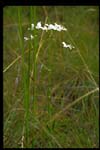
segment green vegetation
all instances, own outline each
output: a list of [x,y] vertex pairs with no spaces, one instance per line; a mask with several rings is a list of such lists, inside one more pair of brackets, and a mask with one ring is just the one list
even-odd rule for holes
[[[7,148],[77,148],[99,148],[99,97],[99,87],[98,89],[99,76],[99,17],[98,13],[99,9],[97,6],[34,6],[9,6],[3,8],[3,36],[4,40],[3,45],[3,83],[4,87],[3,91],[4,123],[4,147]],[[47,31],[39,30],[27,30],[33,22],[36,25],[40,20],[43,26],[45,23],[52,24],[56,23],[64,26],[68,30],[59,32],[51,30]],[[72,50],[63,47],[62,43],[63,41],[74,46]],[[33,40],[24,41],[24,37],[29,37],[31,33],[34,37]]]

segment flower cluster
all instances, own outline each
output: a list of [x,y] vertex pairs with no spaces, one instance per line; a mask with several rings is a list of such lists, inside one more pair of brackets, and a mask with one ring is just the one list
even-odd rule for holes
[[70,44],[66,44],[65,42],[62,42],[64,48],[69,48],[71,50],[74,48],[76,48]]
[[[36,26],[32,23],[30,28],[28,28],[28,30],[32,30],[36,29],[39,30],[37,29],[46,30],[44,31],[52,30],[59,31],[59,32],[63,30],[63,31],[67,31],[68,30],[64,27],[60,25],[59,26],[56,22],[53,26],[53,24],[46,24],[43,26],[42,27],[41,21],[36,23],[38,24]],[[31,39],[31,40],[34,39],[33,35],[30,35],[30,37],[24,37],[24,40],[27,41]]]
[[[50,30],[51,30],[60,31],[58,32],[63,31],[67,31],[67,29],[61,25],[60,25],[56,23],[53,24],[55,25],[51,24],[47,24],[47,23],[43,26],[42,27],[41,21],[36,23],[38,24],[36,26],[32,23],[30,28],[28,28],[28,30],[32,30],[31,31],[35,29],[40,30],[38,29],[47,31]],[[64,48],[69,48],[71,50],[75,47],[69,44],[64,43],[66,42],[62,42]],[[26,41],[35,39],[34,38],[34,37],[31,33],[30,37],[24,37],[25,42]],[[36,36],[36,35],[35,34],[35,36]]]
[[34,28],[44,30],[48,31],[46,30],[54,30],[59,31],[59,32],[63,30],[63,31],[67,31],[68,30],[64,27],[60,25],[59,26],[56,22],[53,26],[53,24],[45,24],[43,27],[41,23],[41,22],[42,21],[38,22],[36,26],[33,24],[31,24],[31,28],[28,28],[28,30],[34,30]]

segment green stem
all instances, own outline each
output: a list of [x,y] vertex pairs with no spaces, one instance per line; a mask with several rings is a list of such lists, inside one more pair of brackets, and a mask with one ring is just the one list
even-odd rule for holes
[[28,64],[28,68],[26,68],[25,63],[25,57],[24,42],[23,40],[24,36],[23,38],[22,25],[22,15],[21,17],[22,13],[22,9],[20,6],[18,9],[18,14],[19,30],[19,37],[20,47],[22,54],[22,78],[23,82],[22,82],[24,93],[24,100],[25,116],[25,136],[26,142],[25,140],[26,146],[26,147],[28,146],[29,132],[29,101],[30,97],[29,92],[29,81],[30,65],[30,54],[29,52]]

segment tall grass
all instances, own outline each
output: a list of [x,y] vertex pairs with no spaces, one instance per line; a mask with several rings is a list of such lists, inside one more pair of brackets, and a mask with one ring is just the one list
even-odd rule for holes
[[[18,36],[18,42],[14,41],[17,44],[6,43],[5,49],[8,49],[5,54],[5,60],[4,58],[5,66],[3,72],[5,76],[4,80],[6,85],[13,84],[14,77],[15,79],[17,72],[13,71],[13,67],[16,70],[16,66],[21,66],[21,81],[18,83],[19,87],[16,91],[13,98],[14,101],[11,101],[12,98],[9,91],[5,87],[5,95],[4,99],[5,105],[5,110],[4,133],[5,131],[4,139],[5,147],[30,148],[78,148],[83,148],[98,147],[98,92],[99,90],[97,80],[98,82],[98,77],[97,58],[97,49],[96,44],[98,45],[97,41],[92,40],[86,44],[87,40],[90,40],[92,34],[96,38],[97,31],[93,30],[96,24],[91,24],[91,20],[95,18],[95,16],[89,15],[92,19],[88,19],[84,17],[89,10],[91,13],[91,8],[85,7],[48,7],[44,6],[42,7],[33,6],[29,7],[21,7],[9,8],[5,11],[6,16],[4,17],[11,15],[14,10],[16,18],[12,17],[13,19],[17,18]],[[33,23],[36,25],[38,21],[42,21],[43,24],[48,23],[52,23],[56,22],[65,26],[68,30],[67,32],[45,31],[41,31],[34,29],[31,33],[34,37],[34,39],[29,41],[24,41],[24,36],[27,29],[25,28],[23,22],[26,21],[25,26],[29,26]],[[67,42],[76,48],[71,51],[68,49],[64,49],[61,44],[62,40],[63,41]],[[85,25],[85,20],[92,26],[89,32],[84,35],[84,30],[88,30],[88,26]],[[9,60],[9,55],[6,54],[10,51],[10,54],[15,56],[11,62]],[[8,37],[9,30],[6,31],[5,37]],[[12,95],[13,92],[13,87],[12,89],[9,87]],[[86,43],[82,45],[81,39]],[[13,44],[15,51],[11,50]],[[15,27],[14,22],[11,26]],[[3,38],[6,40],[12,41],[9,39]],[[6,80],[6,77],[9,77],[9,80]],[[6,59],[10,63],[6,63]],[[95,12],[95,7],[92,11]],[[94,42],[94,49],[92,48]],[[81,20],[83,23],[81,26]],[[93,61],[95,65],[93,67]]]
[[26,147],[28,146],[29,136],[29,128],[30,130],[29,123],[29,111],[30,95],[30,85],[29,87],[30,83],[30,53],[29,51],[28,58],[28,68],[26,68],[25,63],[25,54],[24,43],[23,36],[22,21],[22,9],[20,6],[18,9],[18,15],[19,31],[19,37],[20,47],[22,58],[21,56],[22,62],[22,75],[23,83],[22,81],[23,85],[23,92],[24,108],[25,112],[24,117],[25,121],[24,119],[24,128],[23,126],[24,130],[23,136],[25,139]]
[[[32,63],[31,61],[32,65],[32,68],[31,73],[32,71],[33,85],[33,108],[35,114],[36,104],[36,79],[37,73],[36,75],[37,69],[36,57],[37,49],[37,42],[38,44],[37,39],[38,38],[34,38],[34,42],[32,41],[31,43],[33,47],[32,52]],[[30,10],[30,18],[31,22],[30,22],[32,25],[33,21],[36,26],[36,7],[33,8],[31,5]],[[33,36],[35,37],[36,33],[36,29],[34,29],[33,32]]]

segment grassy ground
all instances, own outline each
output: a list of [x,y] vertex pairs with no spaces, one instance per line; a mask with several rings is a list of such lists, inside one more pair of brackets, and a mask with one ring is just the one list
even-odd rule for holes
[[[3,103],[4,109],[4,147],[7,148],[48,148],[97,148],[99,145],[99,125],[98,120],[99,104],[98,85],[99,79],[98,75],[99,57],[99,42],[98,7],[88,6],[57,6],[21,7],[9,7],[4,7],[3,14],[3,36],[4,40],[3,45],[3,73],[4,77],[3,80],[4,89],[3,95],[4,99]],[[36,30],[32,33],[37,35],[34,41],[23,41],[24,36],[28,36],[29,32],[27,29],[31,23],[37,22],[40,21],[44,24],[46,22],[50,24],[55,22],[64,26],[69,30],[67,32],[45,31]],[[73,45],[75,48],[71,51],[62,47],[62,41]],[[38,54],[37,60],[36,58],[37,52]]]

